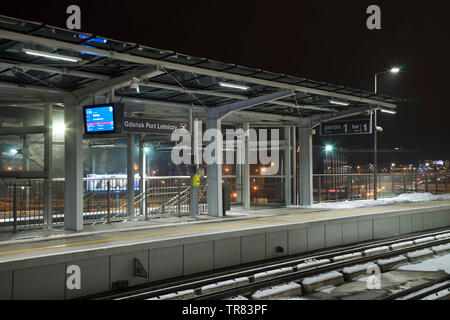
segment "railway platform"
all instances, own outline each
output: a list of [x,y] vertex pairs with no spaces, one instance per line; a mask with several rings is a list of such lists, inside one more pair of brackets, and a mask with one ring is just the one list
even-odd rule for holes
[[[222,218],[209,218],[181,223],[126,223],[107,225],[91,226],[81,233],[49,232],[23,234],[13,239],[4,237],[0,243],[0,299],[73,299],[108,292],[117,287],[131,287],[243,265],[356,243],[386,238],[450,226],[450,201],[435,201],[341,210],[293,208],[272,209],[238,212]],[[77,270],[81,278],[79,288],[72,288],[67,285],[73,275],[73,270]]]

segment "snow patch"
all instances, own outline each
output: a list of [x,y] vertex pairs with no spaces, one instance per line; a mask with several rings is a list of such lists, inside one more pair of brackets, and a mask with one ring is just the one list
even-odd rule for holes
[[292,282],[284,285],[278,286],[263,290],[257,291],[254,295],[253,293],[252,298],[253,300],[257,300],[262,299],[266,297],[269,297],[285,293],[289,291],[296,291],[301,292],[301,285]]
[[309,207],[313,209],[343,209],[356,208],[378,206],[382,206],[405,203],[410,203],[432,201],[446,201],[450,200],[450,194],[438,195],[434,195],[430,193],[411,193],[409,194],[403,194],[399,196],[393,198],[381,199],[375,201],[373,200],[366,200],[346,201],[334,203],[323,203],[315,204]]
[[381,266],[386,265],[393,264],[398,262],[402,262],[405,261],[406,263],[406,257],[404,256],[397,256],[399,257],[395,257],[387,259],[383,259],[377,260],[377,264]]
[[399,267],[398,270],[411,271],[421,271],[432,272],[443,271],[450,275],[450,253],[445,255],[439,256],[431,258],[415,264],[410,264]]
[[324,260],[319,260],[307,261],[301,264],[297,265],[297,269],[300,270],[308,269],[308,268],[321,266],[324,265],[329,264],[332,262],[328,259],[322,259]]
[[391,245],[391,249],[393,250],[397,250],[402,248],[409,247],[414,245],[414,242],[412,241],[405,241],[407,242],[403,242]]
[[289,273],[294,271],[292,267],[287,267],[289,268],[278,269],[256,274],[254,275],[254,279],[257,280],[263,279],[265,278],[272,277],[277,275]]
[[352,274],[361,272],[369,270],[369,268],[374,266],[376,265],[372,263],[368,263],[366,264],[362,264],[344,268],[343,271],[344,274]]
[[440,240],[450,238],[450,233],[445,233],[447,234],[443,234],[435,236],[436,240]]
[[424,250],[420,250],[412,252],[407,254],[407,257],[413,259],[429,255],[433,255],[433,251],[429,249],[422,249]]
[[208,285],[201,288],[202,292],[208,292],[220,289],[229,287],[233,287],[246,284],[250,282],[248,278],[238,278],[232,280],[220,282],[215,284]]
[[433,247],[432,248],[433,252],[438,253],[448,251],[450,251],[450,244],[443,244],[445,245],[441,245]]
[[336,271],[332,271],[334,272],[331,272],[319,275],[314,277],[306,278],[302,281],[303,285],[310,285],[326,281],[342,277],[343,275],[340,273]]
[[364,251],[364,255],[367,256],[374,255],[387,252],[390,250],[389,247],[385,246],[381,247],[378,247],[370,249],[368,249]]
[[425,237],[427,238],[423,238],[417,239],[413,242],[417,245],[433,241],[436,239],[433,237]]
[[334,257],[333,260],[334,262],[338,262],[347,260],[351,260],[357,258],[362,257],[362,253],[352,253],[354,254],[350,254]]

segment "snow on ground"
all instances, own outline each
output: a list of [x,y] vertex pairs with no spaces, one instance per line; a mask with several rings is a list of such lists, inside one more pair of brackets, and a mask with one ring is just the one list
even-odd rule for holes
[[282,294],[289,291],[300,291],[301,289],[301,285],[292,282],[287,284],[278,286],[263,290],[258,291],[252,295],[253,300],[257,300],[266,297],[274,296],[277,295]]
[[310,285],[338,278],[342,277],[342,274],[336,271],[332,271],[334,272],[331,272],[308,278],[305,278],[302,283],[305,285]]
[[450,194],[438,195],[434,195],[430,193],[413,193],[409,194],[403,194],[394,198],[390,198],[375,200],[364,200],[348,201],[328,203],[323,203],[315,204],[309,207],[313,209],[339,209],[356,208],[374,206],[380,206],[397,204],[406,203],[411,203],[429,201],[446,201],[450,200]]
[[407,257],[412,259],[421,257],[429,255],[433,255],[433,251],[428,249],[422,249],[424,250],[420,250],[408,253],[407,256]]
[[416,264],[410,264],[399,267],[398,270],[413,271],[427,271],[432,272],[443,271],[450,274],[450,254],[440,256],[428,259]]

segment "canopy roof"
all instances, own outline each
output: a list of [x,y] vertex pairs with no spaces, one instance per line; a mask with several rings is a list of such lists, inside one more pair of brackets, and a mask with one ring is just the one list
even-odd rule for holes
[[[110,82],[120,77],[135,74],[153,65],[157,71],[140,83],[139,93],[129,87],[118,88],[115,95],[124,99],[137,99],[151,103],[163,102],[167,104],[193,105],[205,108],[213,108],[285,90],[292,90],[293,95],[249,108],[245,111],[287,116],[310,118],[352,113],[350,111],[374,107],[393,109],[405,100],[352,88],[245,67],[143,46],[49,26],[44,24],[0,16],[0,102],[3,106],[17,104],[54,101],[62,102],[61,95],[100,84]],[[34,50],[40,53],[48,53],[75,58],[75,62],[62,61],[28,54],[23,50]],[[242,86],[242,88],[225,88],[222,83]],[[332,99],[343,104],[330,103]]]

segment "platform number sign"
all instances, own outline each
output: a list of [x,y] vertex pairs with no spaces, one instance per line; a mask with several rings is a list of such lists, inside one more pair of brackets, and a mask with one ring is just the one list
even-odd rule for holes
[[373,130],[372,129],[372,124],[370,119],[365,120],[352,120],[340,121],[325,123],[321,124],[321,136],[327,136],[348,135],[359,135],[372,134]]

